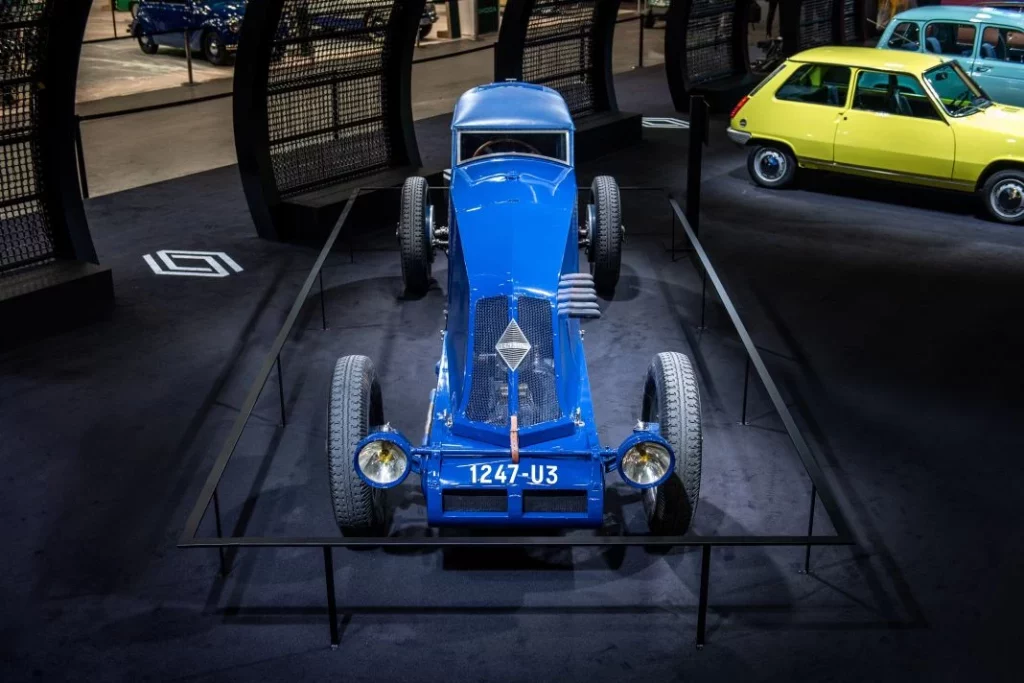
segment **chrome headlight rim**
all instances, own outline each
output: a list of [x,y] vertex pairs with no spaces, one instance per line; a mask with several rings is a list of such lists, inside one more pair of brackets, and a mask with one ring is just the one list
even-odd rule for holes
[[[656,432],[645,429],[636,431],[621,444],[618,450],[616,464],[620,476],[627,485],[639,490],[652,489],[662,485],[667,481],[674,471],[675,465],[675,454],[670,444]],[[665,450],[668,456],[668,463],[664,475],[656,481],[644,484],[634,481],[627,476],[623,468],[623,460],[629,452],[642,443],[649,443]]]
[[[388,489],[397,487],[403,483],[413,469],[413,450],[411,444],[396,431],[384,430],[371,433],[357,444],[352,457],[353,466],[360,479],[370,487],[378,489]],[[378,482],[370,478],[363,470],[360,464],[360,456],[365,448],[377,442],[387,442],[404,456],[404,469],[400,476],[389,482]]]

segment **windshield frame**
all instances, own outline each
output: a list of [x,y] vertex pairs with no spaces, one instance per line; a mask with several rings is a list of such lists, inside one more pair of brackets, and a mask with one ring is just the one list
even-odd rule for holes
[[[943,113],[952,118],[962,118],[973,114],[991,105],[993,101],[979,84],[967,74],[955,59],[953,60],[945,61],[924,71],[921,75],[921,80]],[[948,68],[952,70],[962,81],[973,95],[970,105],[954,113],[947,106],[930,80],[929,75],[937,71]],[[980,103],[976,102],[979,98],[985,100]]]
[[[569,167],[572,166],[571,158],[572,156],[570,131],[563,129],[534,129],[530,128],[508,129],[468,129],[458,129],[455,142],[455,150],[456,154],[455,165],[461,166],[481,160],[511,156],[541,159]],[[565,159],[552,156],[517,152],[498,152],[463,159],[462,154],[462,137],[463,133],[475,135],[483,134],[488,135],[533,134],[558,134],[564,136]]]

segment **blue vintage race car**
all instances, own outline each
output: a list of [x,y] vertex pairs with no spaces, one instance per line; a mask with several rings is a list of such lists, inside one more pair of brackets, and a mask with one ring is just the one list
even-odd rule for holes
[[[622,230],[618,187],[610,176],[594,179],[582,226],[577,219],[577,187],[573,161],[573,122],[562,96],[545,86],[506,82],[477,87],[462,95],[453,114],[448,226],[436,226],[425,178],[409,178],[404,185],[398,230],[404,286],[411,295],[422,294],[430,285],[434,250],[448,251],[446,324],[424,438],[418,447],[386,423],[380,387],[370,358],[347,355],[336,362],[329,402],[327,446],[333,505],[337,523],[346,535],[379,532],[389,518],[383,491],[401,484],[410,472],[419,475],[430,525],[595,527],[603,523],[606,474],[616,471],[643,495],[649,527],[657,534],[682,534],[688,529],[699,498],[702,435],[697,380],[687,356],[670,352],[656,355],[647,371],[636,428],[615,449],[598,443],[580,320],[600,317],[598,294],[611,295],[619,278]],[[591,272],[578,272],[581,247],[588,257]]]

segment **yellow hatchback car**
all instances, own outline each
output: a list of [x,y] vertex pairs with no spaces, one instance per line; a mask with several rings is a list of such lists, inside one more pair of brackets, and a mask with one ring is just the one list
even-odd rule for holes
[[733,109],[728,134],[734,142],[750,147],[747,166],[753,181],[766,188],[782,188],[793,183],[797,167],[853,174],[965,192],[978,192],[990,216],[1005,223],[1024,223],[1024,110],[994,103],[957,63],[927,54],[854,47],[823,47],[805,51],[788,59]]

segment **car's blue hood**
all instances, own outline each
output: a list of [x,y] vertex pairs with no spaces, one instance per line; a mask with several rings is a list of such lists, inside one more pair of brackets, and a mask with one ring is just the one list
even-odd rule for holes
[[550,297],[555,294],[572,231],[572,249],[576,246],[573,216],[576,204],[576,183],[573,168],[540,159],[518,156],[479,161],[456,168],[452,175],[450,192],[471,289],[483,296],[499,294],[528,293]]
[[214,0],[209,2],[197,3],[195,9],[205,14],[225,18],[244,15],[247,3],[243,0],[224,0],[218,1]]

